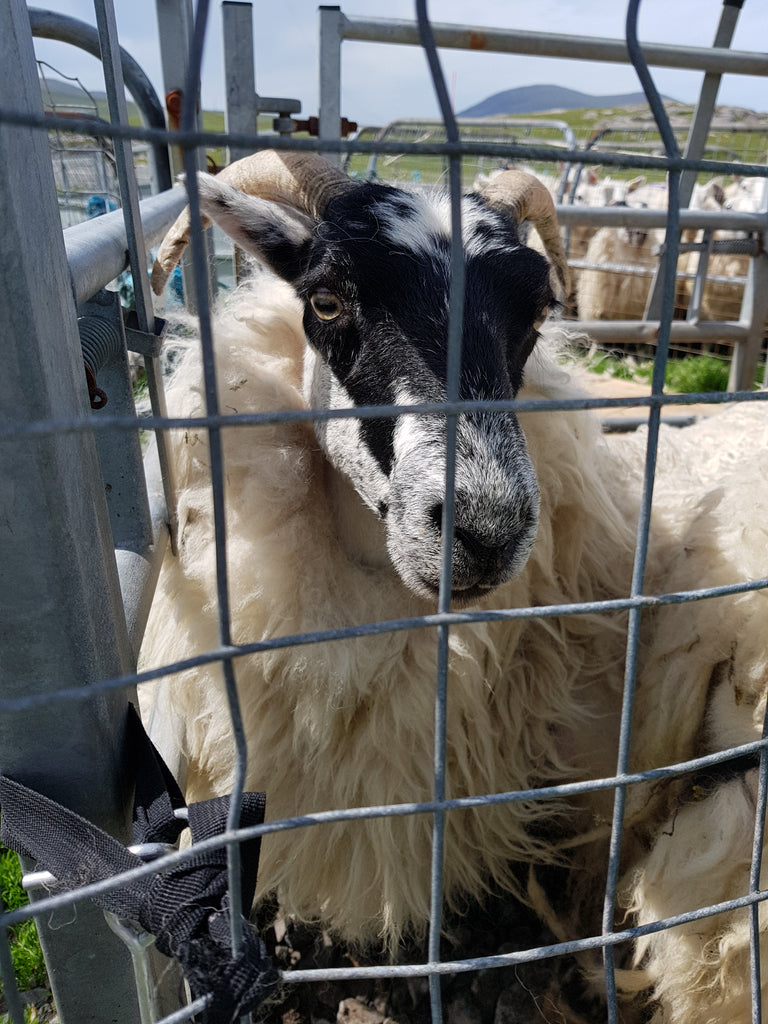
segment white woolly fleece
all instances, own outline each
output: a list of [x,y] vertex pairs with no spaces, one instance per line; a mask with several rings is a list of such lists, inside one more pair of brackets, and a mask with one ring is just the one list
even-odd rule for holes
[[[320,810],[430,800],[437,633],[425,628],[297,647],[237,659],[236,674],[248,742],[247,787],[266,791],[269,820]],[[564,616],[451,628],[447,774],[449,797],[511,791],[551,782],[613,775],[626,646],[624,614]],[[224,429],[229,576],[233,642],[241,643],[435,611],[406,590],[390,566],[363,566],[346,544],[330,506],[327,467],[308,424]],[[541,519],[534,550],[522,575],[487,596],[481,608],[512,608],[624,597],[630,592],[644,438],[604,438],[589,412],[532,412],[519,416],[541,488]],[[686,604],[644,613],[632,764],[645,769],[756,736],[767,675],[765,593]],[[663,431],[645,592],[664,592],[768,575],[768,503],[766,406],[724,413],[687,433]],[[278,890],[286,913],[322,918],[336,932],[361,943],[383,936],[393,946],[407,928],[423,928],[429,914],[430,817],[421,815],[304,828],[264,837],[258,891]],[[206,431],[188,429],[172,437],[180,489],[178,558],[167,557],[141,654],[143,667],[158,666],[217,646],[211,492]],[[289,287],[261,277],[259,295],[244,287],[218,318],[217,351],[221,408],[241,412],[303,408],[301,307]],[[514,891],[513,862],[543,863],[566,856],[530,828],[562,810],[549,800],[451,812],[447,818],[445,881],[449,904],[480,895],[492,879]],[[210,665],[141,689],[142,709],[175,733],[188,761],[189,800],[230,791],[235,755],[221,672]],[[639,916],[665,913],[689,883],[685,857],[665,870],[665,884],[651,898],[647,890],[655,868],[642,862],[680,800],[680,785],[632,788],[624,850],[630,902]],[[561,924],[570,937],[588,934],[604,882],[605,842],[613,798],[605,793],[584,801],[559,823],[558,836],[593,832],[598,838],[574,854],[573,920]],[[688,991],[685,1016],[677,1013],[681,993],[665,971],[669,944],[697,942],[701,961],[707,940],[676,932],[646,941],[642,971],[627,989],[653,983],[663,1006],[676,1008],[665,1020],[726,1020],[709,1014],[710,1000]],[[530,362],[524,396],[567,397],[575,393],[566,373],[551,360],[546,337]],[[167,393],[173,416],[203,413],[198,360],[183,361]],[[718,814],[734,847],[752,842],[740,804],[721,799]],[[716,958],[702,966],[711,988],[728,982]],[[717,893],[741,886],[724,870]],[[716,933],[716,921],[701,923],[696,934]],[[696,819],[698,806],[690,803],[684,813]]]

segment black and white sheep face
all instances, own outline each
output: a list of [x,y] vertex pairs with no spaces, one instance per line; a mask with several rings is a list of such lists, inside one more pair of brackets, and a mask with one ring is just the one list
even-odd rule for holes
[[[201,188],[203,210],[295,286],[305,305],[304,328],[309,345],[305,373],[308,403],[321,408],[438,402],[445,400],[450,281],[450,206],[444,195],[406,192],[380,185],[364,185],[330,202],[323,221],[310,229],[304,217],[212,182]],[[418,595],[431,599],[438,595],[446,457],[446,423],[442,416],[406,415],[377,419],[333,419],[316,424],[317,437],[331,463],[349,479],[366,504],[385,523],[388,555],[404,583]],[[523,367],[535,344],[538,326],[552,300],[547,260],[520,243],[514,221],[473,195],[464,199],[463,222],[466,280],[460,397],[465,400],[504,400],[514,397],[522,383]],[[538,520],[538,486],[520,425],[512,413],[468,412],[457,417],[455,532],[452,551],[452,594],[455,604],[468,604],[520,572],[533,546]]]

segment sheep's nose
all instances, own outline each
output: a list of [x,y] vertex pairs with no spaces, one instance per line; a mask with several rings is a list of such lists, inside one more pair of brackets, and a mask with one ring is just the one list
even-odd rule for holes
[[[512,563],[526,524],[517,524],[509,514],[505,516],[491,510],[479,520],[472,517],[468,518],[462,507],[461,498],[457,495],[452,554],[453,589],[464,589],[476,586],[494,586],[504,577],[507,569]],[[440,502],[430,509],[430,518],[438,534],[442,537],[443,506]]]

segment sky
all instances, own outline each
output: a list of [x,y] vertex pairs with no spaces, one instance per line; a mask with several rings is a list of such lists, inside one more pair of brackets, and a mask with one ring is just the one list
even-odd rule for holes
[[[435,117],[439,111],[424,55],[419,47],[345,41],[342,47],[342,114],[360,125],[382,125],[401,117]],[[639,91],[639,82],[631,66],[551,58],[440,50],[443,71],[457,113],[494,93],[524,85],[555,84],[597,95]],[[303,117],[318,113],[318,4],[309,0],[254,0],[256,88],[259,95],[300,99]],[[432,0],[428,4],[429,17],[436,22],[608,38],[625,38],[626,4],[617,0]],[[722,0],[642,0],[637,31],[641,41],[703,47],[712,46],[722,10]],[[164,93],[157,28],[156,0],[113,0],[121,43],[144,69],[162,99]],[[204,108],[224,110],[220,1],[212,0],[203,67],[202,100]],[[68,75],[77,75],[88,88],[103,88],[99,62],[81,50],[42,39],[35,41],[36,55]],[[763,0],[745,0],[731,49],[768,53],[768,4]],[[768,112],[768,77],[723,75],[717,102]],[[351,0],[341,3],[342,12],[349,17],[416,20],[414,0]],[[659,68],[650,69],[660,93],[687,103],[696,102],[703,73]],[[95,24],[93,0],[35,0],[35,4]]]

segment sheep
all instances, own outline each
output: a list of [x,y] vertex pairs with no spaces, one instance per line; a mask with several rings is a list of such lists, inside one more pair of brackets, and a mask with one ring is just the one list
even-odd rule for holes
[[[746,596],[704,602],[691,614],[678,607],[656,625],[639,687],[633,740],[646,763],[659,763],[670,755],[686,758],[761,739],[765,714],[768,662],[759,624],[766,614],[767,596],[763,589]],[[764,512],[768,509],[768,475],[760,460],[767,442],[765,407],[741,405],[677,433],[665,427],[654,504],[661,519],[679,515],[680,505],[695,498],[700,517],[680,539],[681,544],[662,579],[668,592],[690,588],[697,573],[709,586],[766,576]],[[634,796],[634,807],[628,810],[631,834],[637,835],[632,815],[639,814],[642,846],[628,862],[624,878],[624,905],[639,925],[748,894],[755,815],[758,758],[746,757],[678,781],[666,796],[665,820],[655,820],[650,829],[642,790]],[[747,910],[708,918],[638,940],[631,960],[638,978],[626,979],[628,985],[649,984],[655,1000],[652,1024],[671,1021],[750,1021],[749,922]],[[766,919],[761,909],[762,1000],[768,995]],[[764,883],[768,854],[762,853],[762,878]]]
[[[589,224],[571,226],[563,235],[570,266],[571,291],[566,298],[566,306],[570,309],[577,308],[582,319],[607,319],[629,315],[641,316],[650,284],[650,277],[640,277],[635,273],[637,263],[652,264],[652,248],[660,239],[660,232],[651,233],[633,228],[597,228]],[[600,176],[601,166],[586,167],[575,194],[567,200],[571,206],[628,206],[627,197],[633,195],[633,205],[643,207],[665,203],[666,189],[648,185],[643,174],[627,181]],[[538,177],[556,199],[561,178],[539,173]],[[546,248],[533,227],[525,238],[526,243],[537,252],[546,253]],[[478,190],[503,171],[497,168],[488,175],[478,174],[472,186]],[[589,263],[614,265],[609,269],[582,268],[571,265],[583,260]],[[571,182],[566,182],[564,190],[567,196],[571,190]],[[590,243],[597,234],[600,239],[589,248]],[[586,312],[581,314],[578,296]]]
[[[571,205],[580,206],[592,206],[605,205],[611,197],[606,195],[604,182],[610,180],[601,178],[602,167],[598,164],[585,167],[573,192],[571,182],[566,183],[566,202]],[[567,233],[568,243],[568,256],[570,261],[583,259],[590,240],[598,229],[588,224],[571,225]],[[571,282],[572,292],[575,291],[579,272],[571,269]]]
[[[707,280],[701,296],[699,318],[705,320],[724,321],[740,319],[745,277],[748,271],[750,256],[743,253],[716,253],[710,253],[707,265]],[[698,187],[691,205],[696,208],[756,211],[762,207],[763,179],[736,180],[725,189],[720,178]],[[679,278],[679,304],[684,308],[688,307],[693,288],[693,279],[698,269],[700,256],[697,251],[681,255],[679,268],[689,276]],[[742,232],[716,231],[712,239],[722,241],[747,237]],[[699,231],[694,237],[700,242],[704,235]]]
[[[586,321],[632,318],[642,318],[652,279],[652,269],[655,265],[654,249],[661,240],[661,231],[627,226],[619,228],[602,227],[590,238],[584,258],[587,267],[581,270],[576,287],[576,305],[579,318]],[[604,204],[610,206],[629,206],[628,197],[645,184],[645,177],[639,176],[630,182],[610,184],[604,188]],[[645,200],[634,204],[640,208],[648,206]]]
[[[579,317],[584,321],[643,317],[655,262],[654,250],[661,242],[661,232],[656,230],[648,232],[637,228],[601,228],[591,239],[584,259],[593,266],[581,271],[576,284],[576,304]],[[743,284],[719,279],[726,278],[744,278],[750,257],[740,254],[715,254],[709,257],[708,276],[717,280],[708,280],[702,296],[699,317],[709,320],[739,319]],[[755,209],[753,193],[736,185],[724,190],[721,179],[695,185],[690,205],[693,210]],[[627,205],[626,196],[631,194],[633,206],[657,208],[667,206],[667,188],[660,183],[642,184],[643,178],[633,180],[620,198],[613,197],[609,187],[604,192],[606,205]],[[679,275],[676,293],[676,307],[688,308],[700,256],[698,252],[682,253],[678,263]],[[701,232],[687,231],[682,234],[683,243],[701,239]],[[718,232],[716,238],[736,237],[736,233]]]
[[[585,321],[634,318],[643,319],[656,263],[656,251],[662,240],[663,232],[635,227],[604,227],[591,236],[584,257],[586,263],[592,265],[580,271],[576,287],[576,305],[579,317]],[[661,182],[646,183],[644,176],[639,176],[628,182],[612,182],[606,178],[601,184],[603,205],[658,209],[666,208],[668,200],[666,185]],[[715,209],[722,205],[723,192],[720,182],[716,180],[705,186],[695,186],[691,206],[700,209]],[[687,304],[686,293],[690,296],[690,283],[681,278],[676,301],[677,306]],[[680,270],[687,271],[689,256],[680,259]]]
[[[199,184],[202,210],[271,269],[237,291],[217,316],[216,358],[221,409],[264,412],[444,398],[450,230],[445,197],[349,181],[319,157],[260,153]],[[232,643],[239,644],[436,611],[446,435],[433,417],[405,415],[380,421],[337,419],[223,429]],[[452,605],[484,611],[620,598],[630,593],[642,475],[641,440],[604,439],[591,412],[565,411],[458,415],[456,533],[452,550]],[[320,810],[429,800],[432,793],[436,638],[430,629],[412,629],[239,656],[234,664],[248,745],[247,786],[266,790],[270,820]],[[615,773],[625,654],[624,612],[467,622],[451,628],[447,728],[447,794],[458,798],[608,776]],[[556,287],[567,288],[564,258],[551,200],[533,180],[510,171],[463,201],[463,242],[467,272],[461,397],[563,399],[578,392],[560,364],[561,323],[543,319]],[[758,737],[768,668],[763,639],[765,595],[752,593],[661,608],[643,615],[632,769],[652,768]],[[764,576],[768,494],[764,405],[754,405],[694,430],[688,446],[664,432],[645,584],[647,594]],[[497,888],[530,905],[560,938],[578,938],[599,928],[612,797],[599,791],[575,800],[532,800],[452,811],[447,815],[444,878],[446,906],[458,912]],[[428,923],[431,823],[427,815],[359,820],[267,835],[263,842],[258,892],[278,892],[284,914],[320,921],[331,933],[364,948],[383,941],[391,952]],[[687,837],[706,829],[713,800],[736,867],[725,863],[723,843],[713,893],[745,892],[742,851],[752,844],[746,820],[755,771],[711,776],[698,803],[686,779],[631,788],[623,853],[622,903],[638,921],[699,897],[701,874],[689,885],[685,848],[664,849],[685,817]],[[180,489],[178,557],[166,558],[148,624],[141,664],[156,667],[218,646],[208,449],[204,430],[187,429],[172,438]],[[695,930],[648,937],[622,957],[626,1020],[643,1020],[649,998],[665,1020],[747,1020],[744,1011],[728,1016],[729,987],[742,983],[740,922],[712,920]],[[216,665],[204,665],[141,689],[142,710],[160,744],[183,751],[189,801],[230,791],[235,760],[223,683]],[[167,396],[170,411],[188,418],[204,412],[199,362],[193,350],[177,370]],[[159,290],[189,236],[184,218],[158,254],[152,285]],[[518,242],[516,224],[531,217],[547,240],[550,263]],[[554,892],[545,882],[547,865],[568,869],[566,887]],[[665,968],[672,945],[681,976]]]

